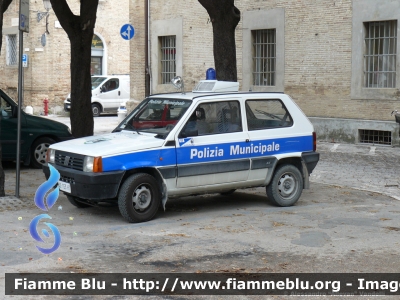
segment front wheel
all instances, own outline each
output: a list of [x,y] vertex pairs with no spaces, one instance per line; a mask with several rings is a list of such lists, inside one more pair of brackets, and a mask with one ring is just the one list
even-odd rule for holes
[[269,199],[272,203],[278,206],[284,207],[293,205],[297,202],[300,197],[302,193],[303,187],[303,178],[301,173],[296,167],[292,165],[287,164],[285,165],[278,166],[269,185],[266,188],[266,192]]
[[100,116],[101,111],[101,107],[97,104],[92,104],[92,111],[93,117],[97,117]]
[[48,137],[42,137],[38,139],[32,144],[31,151],[31,166],[38,169],[42,168],[42,166],[46,161],[46,154],[47,150],[51,144],[55,143],[55,140],[52,139]]
[[132,223],[143,222],[151,220],[157,212],[161,202],[161,195],[158,183],[154,177],[148,174],[143,173],[139,173],[133,175],[126,179],[122,186],[118,196],[118,204],[121,215],[129,222]]

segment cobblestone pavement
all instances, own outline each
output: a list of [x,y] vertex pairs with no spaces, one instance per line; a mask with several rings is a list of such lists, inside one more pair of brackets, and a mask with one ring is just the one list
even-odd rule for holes
[[319,142],[317,146],[317,150],[320,154],[320,161],[310,177],[311,182],[315,182],[338,186],[348,187],[356,189],[380,193],[394,198],[400,201],[400,148],[396,148],[380,146],[357,145],[349,144],[339,144]]
[[[123,273],[146,272],[194,272],[341,273],[396,273],[400,267],[398,259],[400,253],[398,240],[400,207],[400,148],[339,144],[320,142],[317,148],[321,155],[319,163],[311,175],[311,188],[304,191],[301,199],[295,206],[280,208],[266,203],[265,188],[240,190],[228,197],[217,194],[173,199],[167,203],[167,212],[160,211],[153,221],[139,224],[129,224],[122,219],[117,206],[95,207],[79,209],[71,205],[64,195],[60,195],[56,205],[50,212],[53,222],[61,231],[63,243],[56,253],[45,255],[36,250],[37,244],[29,234],[29,224],[33,217],[42,212],[33,205],[33,197],[38,187],[44,180],[43,171],[21,167],[21,199],[12,198],[15,186],[15,163],[5,163],[7,197],[0,198],[0,215],[3,229],[0,233],[0,295],[4,295],[4,274],[16,272],[72,272],[87,273],[94,272]],[[101,117],[95,119],[95,133],[111,132],[118,117]],[[117,299],[113,296],[95,297],[86,296],[76,297],[72,296],[67,299]],[[166,297],[135,296],[117,298],[122,299],[166,299]],[[66,299],[62,296],[39,296],[34,299]],[[258,297],[238,296],[233,299],[267,299],[262,296]],[[222,299],[218,297],[206,296],[189,299]],[[271,299],[290,299],[283,296],[275,296]],[[11,296],[7,299],[27,299],[23,297]],[[182,296],[168,299],[188,299]]]

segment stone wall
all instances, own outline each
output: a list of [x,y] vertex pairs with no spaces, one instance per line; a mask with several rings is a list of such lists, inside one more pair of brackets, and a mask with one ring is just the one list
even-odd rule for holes
[[[284,68],[276,71],[284,73],[284,92],[290,95],[308,116],[335,118],[367,119],[376,120],[393,120],[389,113],[396,108],[400,108],[400,97],[365,99],[352,99],[351,94],[352,74],[353,0],[297,0],[236,0],[235,5],[242,11],[242,17],[245,12],[278,9],[284,9],[284,49],[276,49],[284,52]],[[191,90],[199,80],[205,78],[205,72],[209,67],[213,67],[213,49],[212,26],[206,11],[197,0],[179,1],[152,0],[150,8],[151,29],[155,22],[162,20],[182,20],[183,49],[181,53],[177,53],[177,60],[182,60],[182,75],[184,79],[186,90]],[[243,17],[236,30],[238,77],[241,87],[243,86],[243,78],[252,74],[243,74],[243,30]],[[143,1],[131,0],[131,18],[135,20],[143,20]],[[159,56],[157,51],[153,51],[151,60],[153,82],[158,73]],[[152,93],[175,90],[169,85],[152,84]],[[131,53],[131,66],[140,63],[144,58],[138,54]],[[144,79],[139,76],[134,80],[137,91],[144,85]],[[392,19],[400,19],[398,11],[394,9]],[[150,31],[152,44],[157,32]],[[138,93],[136,99],[141,98],[144,94]],[[356,32],[362,38],[364,33]],[[374,21],[373,18],[365,21]],[[140,42],[144,43],[143,37]],[[400,66],[397,62],[398,71]],[[372,0],[365,0],[372,3]],[[386,2],[391,0],[381,0]]]

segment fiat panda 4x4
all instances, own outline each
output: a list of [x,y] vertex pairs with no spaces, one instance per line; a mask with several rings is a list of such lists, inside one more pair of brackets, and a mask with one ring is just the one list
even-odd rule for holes
[[268,200],[277,206],[290,206],[296,203],[300,197],[303,189],[309,187],[309,176],[319,160],[319,155],[316,151],[316,137],[313,126],[303,112],[287,94],[278,93],[238,92],[238,83],[210,80],[200,82],[193,92],[151,95],[140,103],[111,134],[87,137],[51,145],[47,154],[47,164],[43,168],[47,178],[54,167],[60,173],[59,189],[64,192],[71,203],[78,207],[92,206],[105,201],[117,202],[122,216],[129,222],[143,222],[153,218],[161,205],[165,206],[167,198],[197,194],[212,193],[231,194],[237,189],[265,186]]

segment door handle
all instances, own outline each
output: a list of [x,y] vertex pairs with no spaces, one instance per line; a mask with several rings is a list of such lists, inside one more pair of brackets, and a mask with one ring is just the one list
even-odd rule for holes
[[118,95],[120,96],[120,91],[118,91]]

